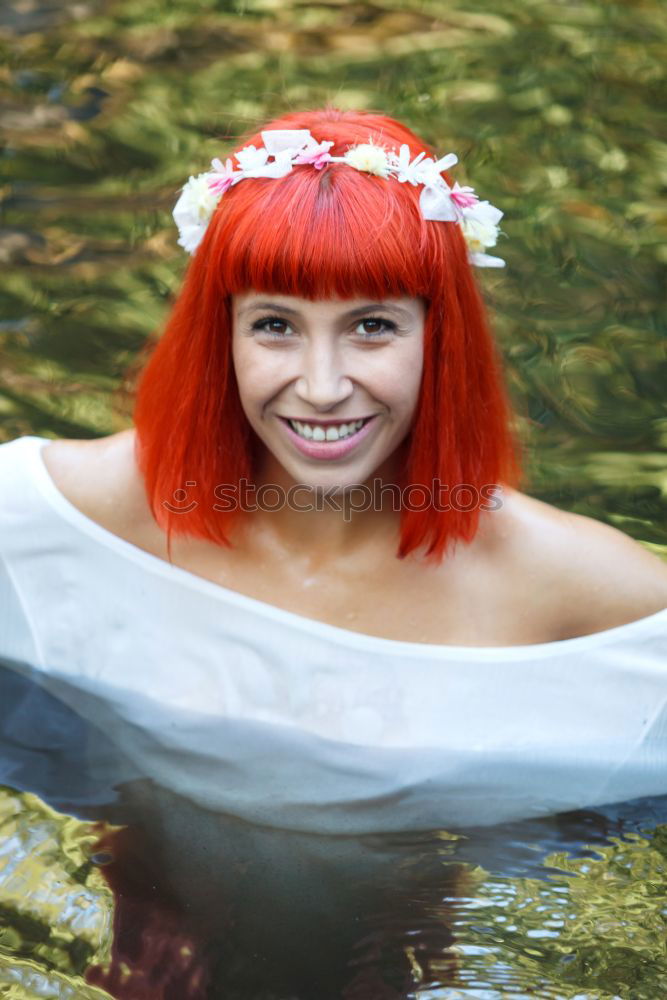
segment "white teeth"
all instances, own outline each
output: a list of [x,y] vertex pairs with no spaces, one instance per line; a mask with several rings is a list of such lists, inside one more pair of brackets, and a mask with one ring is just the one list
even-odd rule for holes
[[320,426],[315,426],[290,420],[290,426],[301,436],[309,440],[320,441],[334,441],[339,440],[357,432],[364,425],[364,420],[360,420],[349,424],[342,424],[335,426],[330,426],[325,429]]

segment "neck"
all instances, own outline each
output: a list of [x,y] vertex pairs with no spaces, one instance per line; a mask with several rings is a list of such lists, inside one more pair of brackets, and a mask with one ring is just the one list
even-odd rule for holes
[[[383,543],[394,550],[398,544],[400,515],[396,462],[389,460],[364,483],[342,488],[310,487],[296,483],[286,471],[268,454],[260,464],[254,481],[257,488],[272,486],[281,490],[267,489],[262,508],[248,514],[249,538],[276,549],[282,549],[292,557],[300,556],[314,567],[337,559],[358,556],[366,550]],[[291,502],[282,503],[274,510],[265,509],[267,505],[277,504],[278,497],[286,497],[291,489]]]

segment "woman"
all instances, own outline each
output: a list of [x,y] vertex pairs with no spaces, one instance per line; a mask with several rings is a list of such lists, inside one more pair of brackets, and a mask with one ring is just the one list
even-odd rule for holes
[[[96,441],[53,441],[41,453],[55,484],[78,509],[109,531],[160,558],[167,558],[167,532],[175,534],[174,566],[294,613],[355,631],[404,641],[487,647],[552,642],[616,627],[662,610],[667,603],[667,570],[662,562],[619,531],[585,517],[563,512],[517,491],[518,467],[494,350],[468,260],[461,224],[423,220],[416,209],[422,186],[384,178],[337,162],[297,167],[282,178],[246,178],[226,191],[191,265],[182,293],[138,391],[134,428]],[[411,159],[429,150],[403,126],[382,116],[325,111],[290,114],[265,129],[306,129],[335,154],[368,141],[397,151],[407,143]],[[303,445],[288,418],[322,429],[371,417],[356,446],[339,458]],[[266,491],[266,504],[240,517],[238,510],[213,510],[220,484],[237,484],[244,476],[257,487],[305,485],[293,503],[279,504],[280,490]],[[389,495],[375,502],[352,488],[375,478],[386,484],[426,484],[399,511]],[[452,510],[421,509],[429,498],[445,507],[457,484],[472,484],[473,490],[458,489]],[[326,489],[335,492],[339,504],[307,502]],[[496,483],[503,483],[502,498],[489,499]],[[253,135],[245,145],[262,147],[261,135]]]
[[[154,721],[177,707],[206,716],[173,746],[182,762],[207,730],[209,718],[279,727],[256,735],[268,755],[290,725],[324,740],[396,749],[440,743],[446,706],[449,751],[487,750],[496,767],[497,800],[480,802],[470,771],[448,811],[449,820],[489,822],[522,814],[505,777],[521,774],[527,746],[542,752],[551,735],[540,713],[548,687],[546,658],[565,701],[550,701],[554,753],[585,730],[591,747],[609,735],[591,726],[591,679],[579,667],[594,654],[608,664],[611,700],[628,707],[624,684],[611,685],[612,663],[628,663],[626,645],[663,656],[667,615],[667,569],[658,558],[611,526],[540,503],[516,489],[521,472],[498,362],[470,265],[502,265],[484,251],[496,242],[499,211],[442,173],[457,157],[434,160],[423,142],[395,120],[372,114],[326,110],[288,114],[248,139],[243,149],[185,185],[174,214],[192,261],[164,333],[142,373],[136,396],[134,428],[92,442],[23,438],[3,446],[5,558],[10,573],[5,604],[26,618],[1,651],[18,661],[46,660],[45,675],[97,700],[120,688],[133,700],[133,715]],[[269,814],[291,826],[329,826],[332,787],[322,782],[313,747],[290,748],[290,796],[276,794]],[[602,802],[596,782],[566,780],[544,800],[544,775],[535,774],[529,814]],[[266,815],[253,788],[252,753],[227,787],[233,807],[254,820]],[[427,822],[423,803],[413,816],[354,812],[359,829]],[[221,805],[204,772],[198,783],[184,764],[181,787],[204,805]],[[370,801],[361,784],[333,808],[344,826],[353,819],[349,801]],[[636,703],[636,717],[620,728],[634,746],[645,707]],[[581,720],[568,707],[580,681]],[[167,780],[154,747],[155,775]],[[496,719],[499,698],[513,707]],[[56,559],[43,551],[51,532]],[[414,701],[402,688],[410,672]],[[240,732],[232,753],[246,745]],[[41,538],[35,553],[26,540]]]

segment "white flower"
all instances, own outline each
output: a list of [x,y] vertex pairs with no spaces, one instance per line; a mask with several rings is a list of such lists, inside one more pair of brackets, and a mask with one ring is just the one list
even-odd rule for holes
[[451,198],[451,190],[443,179],[436,175],[438,179],[434,182],[425,184],[420,195],[420,209],[423,219],[437,221],[460,221],[460,210]]
[[439,174],[453,166],[458,162],[458,158],[456,154],[450,153],[439,159],[433,163],[434,170]]
[[410,158],[411,152],[408,144],[403,144],[400,148],[399,154],[390,153],[389,157],[392,169],[395,173],[396,178],[400,182],[408,182],[415,185],[419,182],[419,167],[426,154],[423,152],[419,154],[411,161]]
[[483,267],[502,267],[506,266],[506,262],[501,258],[477,252],[469,252],[469,260],[472,265]]
[[295,151],[289,148],[274,152],[272,162],[267,162],[270,154],[264,146],[257,149],[252,145],[241,150],[235,154],[236,158],[240,165],[239,179],[250,177],[265,177],[276,178],[281,177],[290,172],[292,168],[292,159]]
[[429,157],[425,158],[420,162],[413,165],[414,183],[419,183],[431,186],[437,186],[445,183],[441,175],[442,171],[448,169],[458,162],[458,157],[454,154],[447,154],[446,156],[436,161]]
[[281,177],[292,171],[292,161],[297,152],[293,149],[287,149],[276,153],[272,163],[267,163],[263,171],[257,173],[256,176],[260,176],[276,178]]
[[265,166],[269,155],[267,150],[263,147],[257,149],[253,144],[242,149],[234,154],[242,170],[246,176],[258,176],[255,172]]
[[195,177],[191,176],[185,185],[173,211],[173,216],[179,231],[178,244],[188,252],[192,254],[201,241],[209,221],[219,200],[219,196],[211,192],[209,185],[210,173],[204,173]]
[[481,252],[487,247],[492,247],[496,245],[499,229],[497,224],[504,214],[485,200],[469,207],[461,209],[462,214],[461,227],[469,249],[473,252]]
[[389,176],[390,164],[385,150],[373,144],[361,144],[351,148],[343,155],[343,161],[356,170],[370,173],[385,178]]
[[269,154],[274,156],[278,153],[291,150],[294,155],[305,147],[316,143],[309,130],[266,130],[261,133],[263,143]]

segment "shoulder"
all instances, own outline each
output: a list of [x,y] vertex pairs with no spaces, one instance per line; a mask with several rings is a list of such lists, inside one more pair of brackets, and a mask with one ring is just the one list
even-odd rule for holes
[[518,571],[529,575],[552,601],[564,633],[563,638],[587,634],[619,626],[659,612],[667,607],[667,563],[621,531],[595,519],[563,510],[513,490],[505,490],[503,516],[499,525],[511,563]]
[[49,475],[60,492],[85,515],[116,534],[125,535],[145,522],[148,516],[148,507],[142,483],[134,458],[134,431],[130,429],[102,438],[86,440],[57,439],[46,445],[41,455]]

